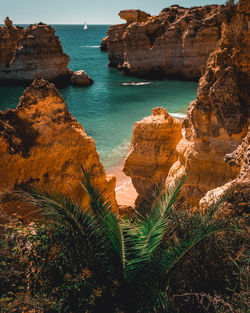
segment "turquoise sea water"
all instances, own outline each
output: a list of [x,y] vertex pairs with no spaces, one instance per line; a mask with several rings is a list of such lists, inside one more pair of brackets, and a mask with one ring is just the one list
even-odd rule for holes
[[[75,87],[71,86],[63,89],[59,89],[65,100],[71,113],[81,122],[87,134],[95,139],[96,145],[102,161],[106,168],[112,167],[119,163],[124,157],[128,149],[132,133],[133,124],[144,117],[151,114],[151,108],[158,106],[162,106],[175,116],[183,116],[190,101],[196,98],[196,92],[198,84],[194,82],[172,81],[168,80],[162,81],[150,81],[146,84],[132,85],[126,84],[130,82],[143,82],[143,79],[138,79],[124,75],[116,69],[111,69],[107,67],[108,61],[107,53],[101,52],[99,48],[101,40],[106,34],[108,27],[107,25],[89,25],[88,31],[84,31],[82,25],[53,25],[56,29],[56,34],[60,39],[62,43],[64,51],[70,56],[70,62],[69,67],[73,70],[84,69],[90,77],[94,80],[94,84],[90,87],[85,88]],[[0,111],[9,108],[15,108],[24,89],[22,86],[0,86]]]

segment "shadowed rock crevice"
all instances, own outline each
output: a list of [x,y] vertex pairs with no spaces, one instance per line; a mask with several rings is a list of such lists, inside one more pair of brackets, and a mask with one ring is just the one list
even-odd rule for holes
[[32,123],[24,119],[21,119],[18,115],[15,110],[10,110],[5,113],[0,112],[0,137],[4,137],[7,141],[9,146],[9,154],[19,154],[26,159],[29,155],[29,153],[31,148],[36,145],[36,139],[39,133],[34,129],[32,127]]

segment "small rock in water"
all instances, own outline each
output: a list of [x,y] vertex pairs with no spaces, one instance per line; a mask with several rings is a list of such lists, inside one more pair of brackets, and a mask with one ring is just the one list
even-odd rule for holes
[[81,86],[91,86],[89,85],[93,84],[93,80],[87,75],[85,71],[81,70],[77,71],[72,73],[71,79],[72,85]]

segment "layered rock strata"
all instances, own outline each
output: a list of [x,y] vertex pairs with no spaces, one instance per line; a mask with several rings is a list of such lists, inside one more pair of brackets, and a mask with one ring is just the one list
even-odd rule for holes
[[225,161],[225,156],[233,151],[241,144],[243,139],[246,135],[249,122],[249,99],[248,95],[250,66],[248,61],[249,49],[249,33],[248,29],[249,9],[249,5],[247,1],[241,0],[232,13],[231,21],[225,21],[222,27],[222,37],[216,49],[211,55],[207,63],[205,72],[200,80],[197,92],[197,99],[190,104],[188,109],[187,116],[183,124],[184,137],[177,146],[178,155],[178,161],[174,164],[170,170],[167,182],[169,184],[182,175],[190,174],[182,192],[183,197],[190,200],[192,204],[197,205],[200,199],[208,191],[224,184],[238,176],[232,167],[228,167]]
[[165,108],[159,108],[152,109],[152,115],[146,117],[139,122],[136,122],[133,129],[133,135],[130,150],[126,158],[123,169],[124,173],[132,178],[133,185],[138,193],[137,203],[141,199],[156,186],[161,189],[164,185],[170,168],[177,159],[176,148],[177,143],[181,140],[182,136],[181,131],[181,122],[169,115]]
[[207,192],[207,193],[200,201],[199,205],[201,208],[205,208],[212,204],[215,199],[219,199],[222,197],[226,198],[225,202],[222,204],[223,214],[230,214],[234,216],[241,216],[245,214],[249,214],[250,204],[250,149],[250,128],[248,133],[236,150],[231,153],[226,155],[224,159],[229,168],[236,174],[236,178],[233,180],[221,186]]
[[112,203],[115,210],[116,207],[115,192],[115,177],[111,175],[107,176],[96,149],[94,140],[86,135],[83,128],[69,112],[64,101],[53,84],[51,84],[44,80],[35,80],[30,87],[25,90],[16,109],[0,112],[0,191],[10,189],[21,184],[30,183],[34,186],[42,186],[46,188],[52,188],[65,193],[69,193],[76,199],[81,202],[83,206],[87,205],[88,199],[86,194],[80,186],[79,181],[81,172],[80,167],[81,164],[87,168],[93,185],[100,191],[105,191],[105,193]]
[[0,82],[24,82],[29,83],[36,79],[42,78],[59,84],[68,84],[72,81],[70,79],[73,72],[68,68],[69,56],[63,52],[63,48],[59,39],[55,34],[55,29],[47,25],[42,23],[31,25],[26,29],[20,27],[14,26],[9,18],[6,18],[4,27],[0,27]]
[[121,11],[119,14],[121,18],[126,19],[126,24],[115,25],[110,27],[108,31],[107,47],[109,58],[109,66],[118,68],[127,73],[143,77],[158,78],[156,79],[167,77],[180,79],[197,80],[201,75],[201,67],[205,65],[209,55],[214,49],[221,35],[221,25],[228,11],[224,6],[213,5],[201,7],[185,8],[176,5],[165,9],[157,16],[151,17],[144,12],[138,12],[138,10],[131,10]]
[[[200,200],[208,191],[224,185],[236,179],[238,183],[243,180],[249,194],[249,175],[242,175],[242,169],[249,174],[246,157],[249,153],[249,140],[246,136],[249,123],[249,98],[248,94],[250,66],[248,57],[250,52],[248,27],[250,10],[248,1],[240,0],[237,6],[231,6],[231,14],[222,25],[222,37],[213,53],[209,57],[204,73],[199,82],[196,100],[190,103],[187,113],[182,125],[183,137],[176,146],[177,159],[168,172],[166,182],[166,187],[174,185],[177,179],[188,174],[188,178],[181,190],[181,196],[185,205],[198,206]],[[152,146],[156,151],[162,148],[162,140],[157,138]],[[153,168],[157,162],[161,160],[161,156],[156,154],[156,158],[150,162]],[[145,149],[144,159],[150,156],[150,149]],[[149,126],[148,125],[140,130],[142,134]],[[137,147],[138,150],[144,148],[141,142],[142,147]],[[137,162],[140,167],[140,158]],[[129,169],[125,170],[129,175]],[[169,141],[176,139],[172,137]],[[140,174],[143,180],[144,175]],[[133,163],[133,168],[137,166]],[[208,195],[207,198],[214,197]],[[156,174],[155,170],[152,175]]]

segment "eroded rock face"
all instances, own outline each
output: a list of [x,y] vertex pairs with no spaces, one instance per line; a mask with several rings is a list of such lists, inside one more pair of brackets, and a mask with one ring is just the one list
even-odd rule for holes
[[0,191],[7,189],[11,189],[16,185],[30,183],[36,186],[42,186],[59,190],[59,191],[72,194],[77,199],[81,202],[83,206],[87,204],[88,198],[79,185],[80,171],[80,165],[83,164],[88,170],[93,185],[100,191],[104,190],[116,209],[115,190],[115,176],[106,176],[105,171],[97,153],[94,140],[86,135],[83,128],[69,112],[64,101],[53,84],[49,84],[46,80],[35,80],[30,87],[25,90],[16,109],[0,112]]
[[207,60],[209,55],[214,49],[221,35],[221,25],[226,15],[225,7],[214,5],[202,7],[196,7],[188,9],[176,5],[165,9],[157,16],[151,17],[146,15],[141,19],[137,17],[137,10],[126,10],[119,13],[120,17],[126,20],[128,24],[123,24],[111,26],[108,31],[108,42],[109,66],[118,68],[128,73],[143,77],[151,77],[155,78],[168,77],[182,79],[197,80],[201,75],[201,66],[205,66]]
[[8,18],[10,17],[6,17],[4,21],[5,26],[9,28],[12,27],[13,27],[13,22]]
[[7,68],[10,62],[14,55],[18,40],[22,37],[25,31],[25,29],[20,27],[17,27],[12,25],[12,21],[7,17],[4,22],[6,22],[4,26],[0,27],[0,69],[2,69]]
[[165,108],[159,108],[152,109],[152,115],[144,118],[139,122],[136,122],[133,129],[133,135],[130,150],[126,158],[123,169],[124,173],[132,178],[133,185],[138,193],[137,202],[140,202],[148,191],[152,191],[152,189],[156,184],[160,189],[164,186],[167,175],[170,168],[177,159],[176,146],[182,137],[181,130],[181,122],[169,115]]
[[108,47],[107,49],[108,40],[108,36],[107,36],[103,38],[101,44],[100,48],[102,52],[103,51],[107,51]]
[[[180,194],[184,206],[206,206],[233,186],[238,186],[237,195],[233,195],[228,203],[246,203],[249,198],[249,134],[247,135],[249,111],[249,100],[248,93],[250,66],[248,60],[249,49],[248,30],[249,2],[240,0],[237,6],[233,7],[222,26],[222,37],[215,50],[210,56],[205,69],[204,74],[200,80],[196,100],[190,103],[186,117],[182,124],[183,139],[177,139],[176,134],[170,133],[167,142],[163,140],[156,127],[159,120],[164,121],[164,117],[160,116],[156,118],[152,116],[135,125],[130,152],[125,163],[124,172],[131,176],[134,185],[140,195],[156,181],[161,182],[166,177],[166,188],[173,186],[177,180],[184,176],[189,175]],[[172,142],[175,161],[171,162],[168,146]],[[166,161],[170,160],[170,164],[160,163],[165,157]],[[165,127],[162,123],[163,128],[170,129],[169,124]],[[160,172],[161,178],[156,176]]]
[[[211,55],[207,63],[205,72],[200,80],[197,95],[197,99],[190,104],[186,118],[183,124],[184,137],[177,146],[178,155],[178,159],[171,168],[165,185],[173,184],[174,180],[182,175],[190,174],[182,190],[181,193],[184,199],[188,200],[193,205],[198,205],[200,199],[210,190],[221,186],[237,177],[241,165],[241,161],[236,161],[236,152],[229,156],[234,150],[240,153],[237,147],[241,145],[243,139],[246,135],[248,126],[249,106],[248,92],[250,67],[247,56],[249,53],[248,27],[249,5],[246,1],[239,1],[239,5],[235,8],[230,20],[225,22],[222,27],[222,37],[215,51]],[[229,162],[235,165],[228,166]]]
[[48,80],[57,82],[61,81],[65,83],[70,82],[70,77],[71,73],[68,67],[69,58],[63,51],[59,38],[55,34],[55,29],[47,25],[42,23],[31,25],[26,29],[14,26],[10,20],[6,18],[4,27],[0,27],[0,81],[22,81],[27,82],[32,81],[36,78],[43,78]]
[[240,216],[245,214],[249,214],[250,192],[250,128],[248,133],[236,150],[229,154],[225,155],[225,161],[231,170],[236,174],[236,178],[222,186],[216,188],[207,192],[205,196],[201,199],[199,205],[201,208],[205,208],[212,204],[215,199],[219,199],[223,196],[227,196],[225,201],[222,205],[224,214],[230,214],[234,216]]
[[148,20],[151,15],[143,11],[139,10],[123,10],[119,12],[119,14],[120,18],[126,20],[127,23],[140,22],[144,22]]

